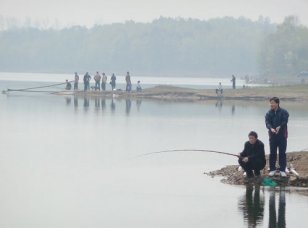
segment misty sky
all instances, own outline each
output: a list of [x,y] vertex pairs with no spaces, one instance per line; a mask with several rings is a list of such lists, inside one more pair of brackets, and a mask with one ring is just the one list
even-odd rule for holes
[[85,25],[89,27],[95,24],[107,24],[115,22],[123,22],[129,20],[133,20],[139,22],[149,22],[162,16],[167,17],[176,17],[206,19],[218,17],[231,16],[236,18],[243,16],[256,21],[260,15],[271,18],[271,22],[282,22],[285,16],[293,15],[298,16],[300,23],[308,26],[308,0],[211,0],[0,0],[0,16],[16,18],[20,20],[24,20],[28,18],[39,21],[57,21],[61,26],[70,25]]

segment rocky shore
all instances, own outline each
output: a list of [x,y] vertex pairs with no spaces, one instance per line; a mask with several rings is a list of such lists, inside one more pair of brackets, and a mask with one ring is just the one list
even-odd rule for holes
[[[286,186],[308,187],[308,150],[303,151],[287,153],[287,167],[293,166],[293,167],[299,175],[299,177],[289,172],[288,178],[284,179],[277,177],[271,178],[275,181],[279,183],[278,184]],[[245,184],[245,179],[243,175],[243,171],[238,171],[239,165],[229,165],[219,170],[213,171],[206,174],[212,177],[221,176],[222,178],[221,182],[235,185],[241,185]],[[261,174],[261,178],[267,177],[268,173],[268,166],[266,166]],[[267,164],[269,164],[268,159],[268,155],[266,156]]]

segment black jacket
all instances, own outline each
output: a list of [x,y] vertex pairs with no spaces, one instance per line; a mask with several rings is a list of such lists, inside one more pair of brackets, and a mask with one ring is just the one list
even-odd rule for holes
[[243,152],[240,153],[240,156],[244,157],[248,157],[249,161],[256,161],[264,163],[266,162],[265,157],[265,153],[264,146],[263,142],[257,139],[256,143],[254,144],[252,144],[248,141],[245,143]]
[[288,135],[287,126],[289,115],[289,114],[286,110],[279,107],[278,108],[276,111],[272,110],[270,110],[266,113],[265,120],[266,126],[269,130],[269,136],[271,137],[276,135],[277,134],[273,134],[270,129],[272,128],[276,129],[279,125],[281,127],[277,136],[282,136],[286,138],[287,138]]

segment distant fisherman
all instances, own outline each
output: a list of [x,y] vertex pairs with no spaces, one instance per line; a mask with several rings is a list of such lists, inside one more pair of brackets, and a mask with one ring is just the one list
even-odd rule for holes
[[274,176],[276,171],[277,149],[279,147],[279,166],[280,174],[283,178],[287,176],[285,172],[286,166],[286,152],[288,132],[287,126],[289,115],[288,111],[279,107],[280,101],[278,97],[272,97],[270,100],[270,110],[266,113],[265,120],[266,125],[269,134],[270,152],[269,163],[270,161],[270,169],[269,176]]
[[74,90],[78,90],[79,76],[76,71],[75,73],[74,86]]
[[263,142],[258,139],[258,136],[256,132],[252,131],[248,134],[249,141],[246,142],[244,146],[244,150],[240,153],[240,157],[238,162],[245,171],[248,179],[254,177],[254,176],[259,177],[260,175],[260,170],[261,170],[265,167],[266,163],[264,146]]
[[66,85],[65,89],[67,90],[71,90],[71,86],[72,87],[70,82],[67,80],[66,81]]
[[223,90],[221,82],[219,82],[219,84],[216,90],[216,94],[218,95],[222,95],[223,94]]
[[115,91],[116,83],[116,77],[114,73],[113,72],[110,83],[113,91],[114,89]]
[[91,77],[87,71],[83,78],[84,84],[84,91],[86,91],[90,89],[90,83]]
[[137,92],[141,92],[142,90],[142,88],[139,80],[138,79],[136,90]]
[[129,72],[128,71],[125,78],[126,82],[126,91],[130,92],[131,91],[132,83],[131,85],[131,80]]
[[105,73],[103,73],[102,76],[102,81],[101,86],[103,91],[107,90],[106,89],[107,77]]
[[94,76],[95,84],[95,92],[97,89],[100,90],[100,84],[101,76],[98,71],[97,73],[96,71],[96,75]]
[[233,87],[231,88],[236,89],[236,78],[233,74],[232,76],[232,80],[231,78],[232,86]]

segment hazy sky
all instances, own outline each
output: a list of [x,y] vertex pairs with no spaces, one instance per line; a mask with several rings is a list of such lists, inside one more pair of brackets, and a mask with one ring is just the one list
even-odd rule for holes
[[0,16],[9,17],[13,17],[22,20],[26,18],[42,21],[46,20],[53,21],[57,20],[61,26],[76,24],[91,26],[96,23],[99,24],[108,24],[114,22],[123,22],[127,20],[133,20],[139,22],[148,22],[161,16],[170,17],[177,17],[207,19],[217,17],[231,16],[236,17],[243,16],[257,21],[259,15],[270,18],[272,22],[282,22],[284,17],[290,15],[298,16],[300,23],[304,24],[308,26],[308,0],[0,0]]

